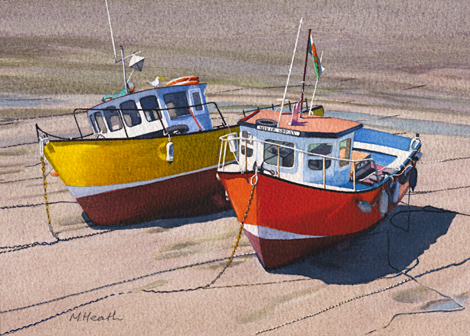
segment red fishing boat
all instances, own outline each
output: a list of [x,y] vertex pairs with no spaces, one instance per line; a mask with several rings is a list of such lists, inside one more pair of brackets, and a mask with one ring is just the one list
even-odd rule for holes
[[[410,187],[414,188],[417,181],[416,161],[421,157],[421,142],[418,135],[413,139],[369,129],[364,129],[362,124],[353,121],[324,117],[323,106],[302,110],[304,90],[303,84],[301,99],[292,110],[284,111],[283,106],[287,89],[287,84],[279,111],[267,108],[257,110],[239,121],[240,135],[233,133],[221,137],[222,142],[217,176],[222,181],[238,219],[264,267],[269,269],[284,265],[366,232],[382,219],[403,197]],[[309,29],[303,81],[305,83],[308,55],[312,56],[316,79],[313,101],[319,77],[323,70]],[[226,163],[227,148],[234,154],[237,162]]]
[[[416,186],[417,174],[415,163],[420,157],[421,142],[418,136],[413,139],[365,128],[358,122],[321,116],[300,114],[299,122],[291,122],[292,114],[284,111],[277,122],[279,111],[269,110],[258,110],[239,121],[240,137],[235,133],[222,137],[222,146],[217,177],[222,181],[239,221],[244,223],[244,230],[264,267],[268,269],[278,267],[364,233],[382,219],[402,198],[411,186]],[[224,159],[228,147],[238,157],[236,162],[226,163]]]

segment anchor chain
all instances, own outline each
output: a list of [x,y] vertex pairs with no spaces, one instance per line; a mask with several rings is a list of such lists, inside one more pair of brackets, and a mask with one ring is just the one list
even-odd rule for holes
[[[250,209],[254,194],[254,191],[258,181],[257,170],[254,175],[252,177],[249,183],[253,186],[252,187],[251,193],[248,201],[247,208],[240,226],[238,236],[232,253],[226,265],[222,271],[216,276],[212,282],[205,286],[204,285],[204,289],[208,288],[212,285],[223,275],[226,270],[231,264],[236,251],[239,245],[245,222],[247,218]],[[253,177],[256,176],[256,180],[253,184]]]
[[40,158],[42,166],[42,174],[43,180],[44,194],[45,204],[48,222],[48,226],[51,233],[54,238],[58,241],[59,239],[58,235],[53,231],[50,214],[48,197],[47,192],[47,187],[46,170],[44,158],[42,155]]

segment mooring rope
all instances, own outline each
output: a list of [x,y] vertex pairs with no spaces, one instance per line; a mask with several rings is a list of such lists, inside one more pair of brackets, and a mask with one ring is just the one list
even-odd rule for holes
[[397,272],[397,274],[406,276],[415,282],[419,285],[437,293],[439,295],[454,302],[458,307],[450,309],[441,309],[424,311],[420,311],[400,313],[394,314],[388,323],[382,327],[373,330],[365,334],[367,335],[383,330],[390,326],[394,319],[400,316],[423,314],[433,313],[440,312],[453,312],[460,311],[466,308],[460,304],[456,299],[450,296],[446,295],[439,291],[429,286],[425,285],[421,283],[414,277],[410,275],[406,272],[402,272],[391,264],[389,256],[390,250],[390,241],[389,236],[387,231],[388,255],[388,262],[389,266]]
[[203,286],[200,286],[188,289],[184,289],[164,291],[146,290],[142,290],[145,292],[150,292],[158,294],[163,294],[181,292],[186,292],[199,290],[203,289],[207,289],[211,286],[224,274],[226,270],[231,264],[234,256],[239,244],[243,230],[244,225],[248,215],[251,205],[254,194],[255,188],[258,181],[257,173],[256,171],[252,178],[256,176],[256,182],[251,183],[252,187],[250,196],[248,201],[247,208],[245,212],[244,217],[241,223],[237,239],[231,255],[227,263],[220,273],[209,283]]
[[470,159],[470,156],[466,156],[468,157],[464,157],[450,158],[445,159],[430,161],[418,161],[418,164],[422,164],[439,163],[447,162],[451,161],[464,160]]
[[[408,278],[389,286],[373,291],[345,300],[321,310],[287,322],[268,328],[255,332],[254,335],[255,335],[275,330],[304,320],[321,314],[338,307],[356,300],[386,291],[395,288],[411,281],[417,281],[416,279],[432,273],[437,272],[450,267],[455,267],[460,266],[469,261],[470,261],[470,258],[467,258],[462,261],[457,263],[454,263],[424,272],[414,277],[404,273],[402,274],[408,277]],[[437,208],[437,210],[429,210],[424,208],[420,210],[406,210],[395,213],[391,220],[400,213],[405,212],[416,212],[420,211],[431,212],[454,213],[458,215],[469,216],[468,214],[446,210]],[[440,312],[437,310],[433,311],[432,312]],[[444,294],[440,293],[441,295],[445,296]],[[397,226],[393,224],[393,222],[392,225]],[[394,316],[392,320],[395,318]]]
[[[225,260],[232,258],[236,258],[254,255],[256,252],[251,252],[228,257],[220,258],[188,265],[173,268],[156,272],[110,284],[105,285],[85,291],[46,301],[41,302],[27,306],[17,308],[4,311],[0,311],[1,314],[17,311],[42,305],[66,299],[72,297],[96,291],[102,289],[139,280],[160,274],[189,268]],[[104,300],[111,297],[126,294],[136,293],[133,290],[125,292],[113,293],[81,304],[33,323],[14,329],[8,331],[4,333],[0,333],[0,336],[5,335],[36,326],[52,319],[73,311],[84,306]],[[194,289],[189,289],[187,290],[180,290],[175,292],[187,291],[188,292]]]

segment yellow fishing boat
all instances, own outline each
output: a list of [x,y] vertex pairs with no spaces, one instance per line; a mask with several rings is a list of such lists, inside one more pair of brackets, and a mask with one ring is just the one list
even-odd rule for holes
[[[47,133],[36,125],[38,137],[45,157],[89,218],[97,224],[107,225],[149,220],[156,218],[181,217],[220,211],[231,207],[225,199],[223,185],[215,178],[220,145],[219,138],[238,129],[227,125],[216,103],[207,103],[204,95],[206,84],[201,84],[195,75],[179,79],[172,85],[135,92],[126,91],[113,99],[105,96],[103,103],[87,110],[87,117],[93,132],[84,136],[79,128],[80,137],[67,139]],[[213,106],[220,123],[214,126],[208,106]],[[228,160],[234,160],[233,153],[226,154]],[[80,109],[74,111],[75,116]]]

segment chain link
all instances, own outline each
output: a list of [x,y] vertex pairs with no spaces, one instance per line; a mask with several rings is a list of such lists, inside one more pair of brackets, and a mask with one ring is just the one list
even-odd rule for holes
[[[44,203],[37,203],[33,204],[19,204],[15,205],[7,206],[0,207],[0,210],[14,209],[21,208],[27,208],[41,206],[46,204]],[[49,205],[56,204],[79,204],[75,201],[57,201],[53,202],[49,202]]]
[[257,179],[256,182],[252,185],[252,189],[251,192],[246,211],[245,212],[244,217],[241,223],[239,230],[239,232],[235,246],[231,256],[228,262],[227,263],[227,267],[229,266],[232,261],[233,257],[238,246],[240,241],[243,228],[249,212],[254,194],[255,187],[257,183]]
[[[248,215],[251,205],[254,194],[255,189],[258,179],[256,182],[252,184],[252,188],[250,196],[248,201],[247,208],[245,212],[244,217],[241,223],[237,239],[232,253],[228,261],[221,272],[209,283],[204,286],[200,286],[192,288],[186,289],[182,289],[163,291],[147,290],[143,290],[143,292],[150,292],[158,294],[164,294],[180,292],[187,292],[194,291],[202,289],[207,289],[211,286],[223,275],[226,270],[231,264],[240,241],[243,230],[244,225]],[[250,255],[255,252],[247,254]]]
[[466,186],[463,186],[455,187],[440,189],[433,190],[421,191],[415,191],[410,194],[425,194],[429,193],[440,192],[454,190],[470,188],[470,185]]
[[42,171],[44,194],[45,204],[48,222],[49,229],[54,238],[58,241],[59,239],[58,235],[53,231],[50,214],[48,197],[47,192],[47,185],[46,170],[44,158],[41,155]]
[[20,146],[33,144],[37,144],[37,141],[33,142],[31,142],[16,144],[4,146],[1,146],[0,149],[4,149],[9,148]]
[[468,156],[466,157],[451,158],[432,161],[418,161],[418,164],[424,164],[435,163],[439,163],[451,161],[463,160],[470,159],[470,156]]

